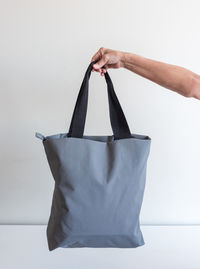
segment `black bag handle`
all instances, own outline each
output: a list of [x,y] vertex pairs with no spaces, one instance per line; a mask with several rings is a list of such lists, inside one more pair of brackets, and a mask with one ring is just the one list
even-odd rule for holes
[[[77,99],[72,118],[68,134],[68,137],[73,137],[82,138],[83,136],[85,124],[87,110],[88,100],[88,91],[89,81],[92,69],[93,64],[98,61],[92,61],[86,71]],[[114,89],[113,84],[109,75],[107,71],[104,75],[107,84],[107,88],[109,104],[109,108],[110,120],[114,136],[114,140],[126,138],[132,138],[131,133],[124,114],[115,92]]]

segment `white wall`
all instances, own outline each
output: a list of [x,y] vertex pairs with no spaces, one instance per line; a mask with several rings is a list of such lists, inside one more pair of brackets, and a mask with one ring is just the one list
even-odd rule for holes
[[[200,18],[199,14],[200,2],[192,0],[151,0],[98,1],[92,0],[77,1],[51,0],[8,0],[0,2],[0,122],[1,129],[0,136],[0,224],[46,224],[49,216],[53,187],[53,180],[46,159],[41,140],[34,138],[35,130],[47,135],[68,131],[73,109],[83,76],[92,56],[101,46],[135,53],[150,58],[182,66],[200,74],[199,58],[200,37],[199,32]],[[147,180],[141,215],[141,224],[200,224],[200,171],[199,167],[200,145],[200,104],[198,100],[186,98],[123,69],[109,72],[133,133],[147,134],[152,138],[151,151],[148,163]],[[104,79],[95,73],[90,79],[90,95],[85,134],[111,134],[109,119],[106,88]]]

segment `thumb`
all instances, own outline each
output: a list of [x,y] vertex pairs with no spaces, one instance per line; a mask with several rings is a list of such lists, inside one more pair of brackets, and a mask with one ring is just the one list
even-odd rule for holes
[[103,55],[101,59],[96,63],[93,65],[94,70],[95,69],[99,69],[105,65],[108,61],[108,56],[107,55]]

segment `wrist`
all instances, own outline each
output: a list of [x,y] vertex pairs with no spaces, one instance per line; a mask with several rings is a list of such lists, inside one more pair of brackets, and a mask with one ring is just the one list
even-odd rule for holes
[[127,66],[129,55],[131,53],[125,52],[120,52],[121,54],[120,58],[121,66],[121,67],[126,68],[127,68]]

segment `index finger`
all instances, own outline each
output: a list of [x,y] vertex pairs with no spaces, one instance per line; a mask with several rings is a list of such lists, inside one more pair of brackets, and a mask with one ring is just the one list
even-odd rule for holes
[[99,60],[101,57],[100,51],[99,51],[95,53],[91,60],[91,62],[97,60]]

